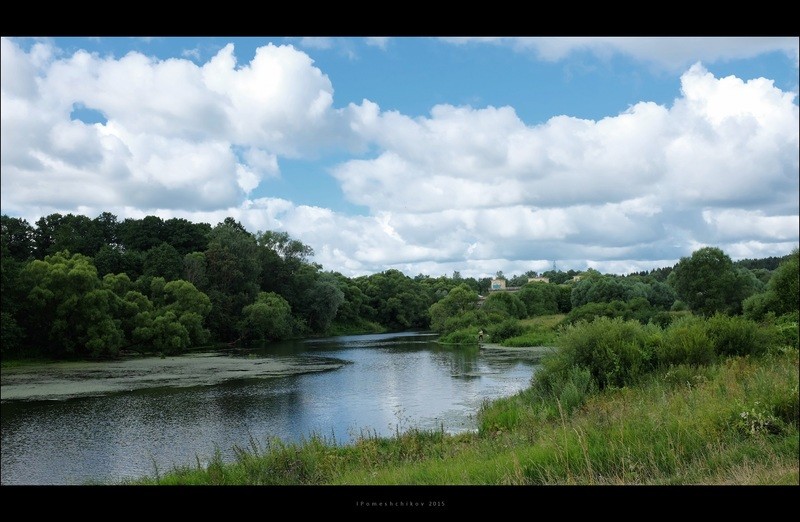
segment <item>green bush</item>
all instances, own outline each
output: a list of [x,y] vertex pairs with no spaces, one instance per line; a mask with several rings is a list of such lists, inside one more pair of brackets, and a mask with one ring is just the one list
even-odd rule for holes
[[576,366],[586,368],[599,388],[614,386],[620,387],[632,384],[652,368],[652,352],[659,343],[660,329],[652,325],[643,325],[636,321],[624,321],[619,318],[612,319],[601,317],[591,322],[582,322],[567,327],[558,338],[559,350],[552,356],[544,358],[542,370],[536,375],[542,375],[542,379],[554,379],[554,383],[561,379],[566,379],[570,371]]
[[667,328],[675,321],[683,317],[690,316],[692,312],[686,311],[662,311],[656,313],[650,318],[650,322],[658,326],[663,329]]
[[739,316],[732,317],[721,314],[716,314],[706,322],[707,333],[713,343],[715,352],[720,355],[730,356],[739,355],[760,355],[766,352],[769,347],[770,341],[768,334],[754,322]]
[[655,351],[658,364],[665,366],[682,364],[699,365],[711,364],[715,359],[714,343],[706,331],[706,323],[702,318],[694,316],[687,316],[673,323],[663,334],[662,341]]
[[470,327],[468,328],[460,329],[440,337],[438,342],[445,344],[474,345],[478,343],[478,335],[479,327]]
[[800,343],[798,325],[798,312],[796,311],[791,313],[782,315],[774,319],[774,314],[769,314],[775,336],[775,343],[780,346],[787,346],[796,349],[800,349]]
[[476,327],[476,330],[485,324],[486,320],[485,315],[482,311],[471,310],[458,315],[446,318],[441,329],[441,333],[445,334],[452,333],[456,331],[472,327]]
[[518,336],[523,333],[523,328],[516,319],[507,319],[496,325],[490,326],[487,330],[488,335],[490,340],[495,343],[498,343],[512,337]]

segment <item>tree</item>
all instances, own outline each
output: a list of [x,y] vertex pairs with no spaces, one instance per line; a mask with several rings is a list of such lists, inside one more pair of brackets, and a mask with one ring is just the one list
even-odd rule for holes
[[143,275],[158,276],[164,277],[168,281],[179,279],[183,270],[183,259],[180,253],[171,245],[167,243],[161,243],[161,244],[147,251],[144,258],[143,271]]
[[190,347],[205,344],[211,334],[204,327],[204,322],[212,307],[210,298],[187,281],[179,280],[167,282],[161,277],[144,276],[136,281],[136,286],[148,294],[136,290],[128,291],[125,295],[124,318],[122,322],[134,342],[151,347],[165,354],[179,353]]
[[754,276],[740,272],[730,259],[721,249],[714,247],[705,247],[696,251],[689,257],[681,258],[668,277],[667,282],[675,291],[679,299],[687,304],[692,311],[709,317],[717,312],[732,314],[741,313],[742,301],[756,290],[753,286]]
[[106,244],[101,247],[94,257],[93,261],[100,276],[103,276],[107,274],[115,274],[125,272],[124,265],[123,254],[118,247],[112,246]]
[[142,252],[146,252],[152,248],[168,240],[164,233],[164,222],[160,217],[154,216],[147,216],[140,220],[128,218],[118,225],[118,238],[126,250],[136,250]]
[[104,287],[89,257],[79,254],[70,255],[67,251],[30,262],[19,275],[28,291],[25,306],[26,330],[31,337],[30,342],[43,347],[53,356],[74,355],[89,355],[95,357],[114,356],[125,342],[124,335],[116,319],[120,299],[111,289]]
[[527,317],[527,310],[525,305],[515,293],[499,291],[491,293],[486,299],[483,305],[483,311],[489,314],[493,312],[499,312],[500,314],[507,315],[514,318],[521,319]]
[[660,281],[654,281],[649,285],[649,289],[646,297],[650,304],[655,307],[664,310],[669,310],[675,301],[676,299],[676,294],[672,287],[665,283]]
[[51,249],[55,241],[55,231],[63,216],[59,213],[55,213],[39,219],[35,222],[36,227],[34,231],[35,258],[42,260],[47,255],[54,253]]
[[424,283],[412,279],[395,269],[391,269],[359,280],[362,291],[369,299],[369,305],[376,310],[376,320],[381,324],[393,330],[401,330],[414,327],[423,328],[427,326],[429,322],[430,297],[426,293]]
[[203,289],[208,288],[207,265],[204,252],[192,252],[184,256],[183,263],[183,279],[192,283],[198,288]]
[[[587,276],[574,285],[571,296],[571,303],[573,308],[579,307],[591,302],[603,302],[607,303],[617,300],[622,301],[626,301],[634,296],[634,283],[618,277],[605,275],[591,269],[587,272]],[[640,289],[639,293],[643,295],[646,289]]]
[[0,352],[5,356],[11,354],[21,355],[25,334],[25,330],[20,326],[17,318],[25,293],[19,282],[19,274],[25,264],[9,254],[9,243],[5,234],[0,244],[0,309],[2,316],[2,322],[0,326]]
[[107,212],[103,212],[93,220],[95,229],[103,245],[114,247],[119,246],[119,240],[118,235],[119,223],[116,215]]
[[776,300],[776,314],[783,314],[798,310],[798,304],[800,297],[800,251],[796,247],[790,255],[775,271],[767,286],[768,290],[775,294]]
[[19,218],[13,218],[3,214],[0,218],[0,240],[6,249],[3,254],[4,259],[8,256],[19,261],[27,261],[33,257],[34,249],[34,229],[26,220]]
[[52,236],[53,242],[50,248],[50,253],[67,250],[71,252],[93,257],[105,243],[103,236],[96,223],[87,216],[68,214],[58,221],[53,230]]
[[259,290],[259,276],[261,272],[258,255],[258,246],[255,238],[230,217],[218,224],[209,235],[209,245],[205,253],[208,282],[208,296],[212,302],[212,310],[208,320],[212,332],[221,340],[231,340],[237,336],[236,325],[240,319],[243,307],[254,302]]
[[791,254],[787,256],[774,272],[768,283],[764,292],[756,293],[743,301],[743,310],[746,317],[757,320],[763,319],[766,314],[771,312],[778,316],[791,313],[797,313],[800,290],[800,251],[796,247]]
[[177,250],[180,255],[183,256],[192,252],[202,252],[207,248],[209,236],[212,228],[208,223],[193,223],[185,219],[179,218],[172,218],[167,220],[163,224],[162,231],[166,241]]
[[340,305],[344,302],[344,294],[337,284],[336,280],[328,274],[323,274],[308,291],[306,298],[308,309],[307,321],[312,330],[316,332],[325,332],[328,328],[336,315]]
[[558,286],[554,284],[538,282],[527,284],[516,294],[525,305],[527,314],[529,317],[544,315],[554,314],[558,313],[559,308],[558,304],[559,300],[560,291]]
[[273,292],[260,292],[255,302],[243,308],[243,318],[239,323],[239,330],[244,338],[259,340],[277,340],[284,339],[290,336],[292,331],[292,317],[290,305],[284,298]]
[[445,332],[445,323],[450,318],[465,314],[476,309],[478,300],[478,294],[468,286],[463,283],[454,288],[442,299],[430,306],[429,310],[431,330],[441,332]]

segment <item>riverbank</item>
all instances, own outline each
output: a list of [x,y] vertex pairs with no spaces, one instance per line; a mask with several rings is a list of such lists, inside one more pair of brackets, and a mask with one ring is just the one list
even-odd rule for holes
[[451,436],[441,431],[409,430],[389,438],[365,436],[348,446],[341,446],[317,436],[298,444],[252,441],[249,448],[236,448],[236,462],[224,463],[219,453],[205,466],[179,468],[157,476],[140,479],[137,484],[359,484],[380,485],[511,484],[515,485],[686,484],[800,484],[798,422],[798,350],[789,350],[760,357],[732,357],[704,367],[681,365],[651,373],[637,386],[607,389],[591,395],[582,406],[569,412],[560,409],[555,417],[544,414],[531,389],[484,406],[480,413],[480,431]]
[[23,364],[4,366],[0,375],[0,397],[3,401],[14,400],[60,400],[84,396],[93,396],[146,388],[208,386],[235,379],[266,378],[334,370],[343,367],[347,362],[325,357],[267,356],[233,356],[218,352],[196,352],[173,357],[135,356],[108,361],[95,361],[47,362],[27,361]]

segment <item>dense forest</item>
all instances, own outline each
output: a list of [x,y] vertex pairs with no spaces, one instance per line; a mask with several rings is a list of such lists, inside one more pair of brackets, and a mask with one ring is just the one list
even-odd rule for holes
[[[585,272],[555,270],[504,277],[508,285],[522,287],[516,292],[489,292],[491,279],[464,278],[456,271],[450,277],[408,276],[395,269],[352,279],[312,262],[313,249],[283,232],[268,231],[252,234],[230,216],[215,226],[176,218],[165,220],[155,216],[119,221],[115,215],[105,212],[93,219],[80,215],[51,214],[30,225],[26,220],[2,215],[2,357],[113,357],[124,351],[151,351],[174,355],[195,346],[223,343],[235,345],[249,342],[342,333],[431,328],[442,333],[452,333],[466,326],[513,329],[513,320],[555,313],[565,313],[569,322],[601,316],[664,322],[684,310],[706,315],[718,312],[758,316],[778,311],[785,296],[776,294],[775,277],[782,261],[798,259],[796,250],[791,256],[734,262],[718,248],[704,248],[673,266],[624,276],[602,274],[592,269]],[[549,278],[550,283],[528,283],[528,278],[539,275]]]

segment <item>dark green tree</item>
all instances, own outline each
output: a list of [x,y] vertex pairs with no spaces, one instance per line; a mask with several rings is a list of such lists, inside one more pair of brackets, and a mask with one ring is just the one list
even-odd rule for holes
[[490,293],[483,304],[482,308],[485,313],[490,314],[494,312],[514,318],[521,319],[527,317],[527,310],[525,305],[515,293],[509,292],[499,291]]
[[258,255],[258,247],[255,237],[244,229],[241,225],[228,217],[224,222],[218,224],[209,234],[209,245],[205,253],[209,289],[207,293],[212,303],[212,310],[208,320],[210,329],[222,341],[232,341],[238,337],[236,325],[240,319],[243,307],[254,302],[259,290],[259,277],[261,270]]
[[687,304],[692,311],[709,317],[717,312],[732,314],[740,313],[743,300],[756,290],[752,287],[755,277],[737,270],[730,258],[721,249],[714,247],[705,247],[696,251],[689,257],[681,258],[669,276],[667,282],[675,291],[679,299]]
[[34,240],[34,229],[26,220],[19,218],[13,218],[3,214],[0,218],[0,239],[5,247],[3,258],[10,257],[19,261],[27,261],[33,258],[35,245]]
[[287,338],[291,335],[293,319],[289,303],[281,296],[273,292],[260,292],[255,302],[243,308],[243,318],[238,325],[242,338],[254,340],[278,340]]
[[138,219],[128,218],[118,224],[117,231],[119,240],[126,250],[134,250],[142,252],[146,252],[152,248],[169,241],[169,237],[165,233],[164,226],[164,222],[160,217],[154,216],[147,216],[140,220]]
[[444,332],[446,323],[450,319],[467,313],[476,310],[478,301],[478,294],[467,285],[463,283],[454,288],[442,299],[430,306],[429,312],[431,329],[438,332]]
[[148,250],[144,256],[143,275],[156,276],[164,277],[168,281],[179,279],[183,271],[183,258],[176,248],[166,242],[161,244]]
[[558,286],[552,283],[535,282],[526,284],[516,295],[525,304],[527,315],[531,317],[558,313],[559,309],[559,303],[560,291]]

